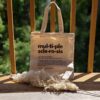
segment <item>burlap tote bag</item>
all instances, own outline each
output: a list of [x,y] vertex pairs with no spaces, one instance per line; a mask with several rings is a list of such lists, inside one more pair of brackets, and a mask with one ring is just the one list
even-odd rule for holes
[[[53,76],[54,75],[58,75],[62,77],[64,79],[68,79],[73,77],[74,65],[74,33],[64,33],[63,22],[61,11],[57,4],[55,2],[51,2],[45,9],[43,22],[42,24],[41,31],[39,32],[32,32],[31,35],[31,48],[30,65],[30,70],[39,71],[43,70],[47,72],[49,74]],[[48,17],[48,13],[50,9],[50,7],[52,3],[56,6],[57,10],[58,18],[59,30],[58,34],[57,32],[51,32],[47,33],[45,32],[47,25]]]

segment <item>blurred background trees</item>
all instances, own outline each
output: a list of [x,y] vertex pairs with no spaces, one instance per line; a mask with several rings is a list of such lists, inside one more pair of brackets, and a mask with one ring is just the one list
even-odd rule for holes
[[[29,5],[29,0],[13,0],[13,6],[14,18],[15,44],[16,52],[17,68],[18,72],[22,72],[23,71],[28,70],[30,61],[30,24],[29,9],[30,3]],[[76,33],[75,54],[75,71],[86,72],[87,62],[88,56],[88,52],[89,34],[90,23],[91,5],[91,0],[77,0],[77,4],[76,23]],[[9,51],[8,32],[7,27],[7,15],[6,0],[0,0],[0,73],[10,74],[10,68]],[[96,40],[95,55],[94,70],[96,71],[100,71],[100,30],[100,3],[99,1],[98,12],[97,29]],[[72,0],[56,0],[62,11],[63,18],[64,22],[65,32],[69,32],[70,20],[70,1]],[[45,7],[50,0],[36,0],[36,30],[40,31],[43,16],[44,10]],[[49,31],[50,30],[49,23],[48,26],[47,31]],[[56,25],[57,26],[56,29],[58,32],[58,26]]]

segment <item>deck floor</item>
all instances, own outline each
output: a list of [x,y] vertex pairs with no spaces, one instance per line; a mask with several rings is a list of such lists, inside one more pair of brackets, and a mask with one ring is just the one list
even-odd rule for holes
[[[88,73],[90,74],[82,73],[75,73],[74,77],[75,75],[73,82],[77,84],[80,88],[80,89],[90,91],[100,91],[100,73]],[[40,92],[44,90],[41,88],[33,88],[31,85],[27,84],[21,84],[15,83],[10,79],[10,75],[5,75],[7,76],[1,75],[0,76],[0,93],[4,93],[13,92],[11,93],[18,92]]]
[[87,93],[82,91],[80,91],[76,93],[69,93],[65,92],[60,94],[58,94],[47,92],[46,93],[36,92],[32,93],[34,92],[28,92],[26,93],[27,92],[21,93],[1,93],[0,96],[0,100],[80,100],[81,97],[81,100],[100,100],[100,91],[89,91],[90,94]]

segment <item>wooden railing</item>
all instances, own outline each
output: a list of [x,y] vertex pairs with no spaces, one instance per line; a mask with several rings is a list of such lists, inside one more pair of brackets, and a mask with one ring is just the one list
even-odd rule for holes
[[12,8],[13,10],[12,4],[12,0],[7,0],[7,8],[8,22],[8,29],[9,37],[10,51],[10,55],[11,67],[11,71],[12,73],[16,73],[16,61],[15,56],[14,43],[14,31],[13,18],[13,12]]
[[[89,50],[88,55],[88,65],[87,72],[93,72],[94,58],[94,52],[95,44],[96,28],[97,13],[98,5],[98,0],[92,0],[92,8],[91,17],[90,32]],[[14,73],[12,74],[16,73],[16,62],[14,45],[14,32],[13,17],[13,11],[12,0],[7,0],[7,7],[8,23],[8,27],[9,39],[10,49],[10,53],[11,69],[11,73]],[[71,0],[71,4],[70,19],[70,32],[75,32],[76,28],[76,0]],[[30,0],[30,17],[31,31],[35,31],[35,0]],[[55,9],[54,5],[52,5],[51,10],[51,19],[50,17],[51,21],[50,22],[51,26],[50,30],[53,31],[55,31]],[[55,0],[50,0],[53,1],[57,1]]]

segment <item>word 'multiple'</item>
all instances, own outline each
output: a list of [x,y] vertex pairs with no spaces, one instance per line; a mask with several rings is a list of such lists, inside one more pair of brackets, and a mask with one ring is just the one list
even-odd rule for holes
[[51,44],[45,43],[47,44],[42,44],[38,45],[38,50],[39,48],[38,53],[63,53],[63,45],[59,44],[61,43],[55,44]]

